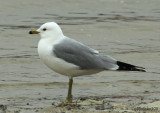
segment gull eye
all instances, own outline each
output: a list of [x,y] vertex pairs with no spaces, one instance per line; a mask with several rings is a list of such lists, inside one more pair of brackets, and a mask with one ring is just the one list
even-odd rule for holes
[[44,28],[43,27],[43,31],[46,31],[48,29]]

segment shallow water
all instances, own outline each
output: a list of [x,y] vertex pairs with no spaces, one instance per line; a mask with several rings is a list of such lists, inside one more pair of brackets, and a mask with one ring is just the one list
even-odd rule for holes
[[[37,46],[39,39],[39,35],[29,35],[28,32],[33,29],[37,29],[40,25],[46,22],[54,21],[60,24],[65,35],[82,42],[94,48],[119,60],[140,66],[145,67],[147,71],[146,73],[138,72],[102,72],[98,74],[90,76],[85,76],[74,78],[73,94],[75,98],[81,96],[100,96],[105,95],[109,97],[113,95],[135,95],[144,96],[145,100],[160,99],[159,94],[160,56],[160,6],[159,8],[160,0],[154,0],[150,1],[144,0],[98,0],[100,1],[92,0],[91,4],[89,0],[73,1],[75,0],[61,0],[47,1],[39,0],[39,2],[31,0],[23,1],[18,0],[14,1],[7,0],[1,1],[0,8],[0,27],[1,25],[0,34],[0,79],[0,104],[8,105],[8,109],[18,110],[21,109],[36,111],[34,110],[49,107],[54,102],[64,101],[67,93],[67,86],[68,78],[52,71],[45,66],[40,60],[37,53]],[[144,94],[145,91],[149,91],[151,93]],[[134,84],[135,81],[141,84]]]

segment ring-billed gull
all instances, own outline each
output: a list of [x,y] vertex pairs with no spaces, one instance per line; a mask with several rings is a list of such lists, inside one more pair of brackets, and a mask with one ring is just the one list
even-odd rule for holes
[[69,83],[67,99],[68,102],[72,102],[72,89],[73,77],[77,77],[78,76],[94,74],[105,70],[112,70],[133,71],[140,71],[145,72],[144,68],[118,61],[115,59],[107,55],[105,55],[77,41],[72,39],[65,36],[64,35],[61,29],[57,23],[53,22],[50,22],[43,24],[39,29],[30,31],[29,34],[40,34],[41,38],[38,44],[38,53],[40,57],[41,60],[51,69],[56,72],[69,77]]

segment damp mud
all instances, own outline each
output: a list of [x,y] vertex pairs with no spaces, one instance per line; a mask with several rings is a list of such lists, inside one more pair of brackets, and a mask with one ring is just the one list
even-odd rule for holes
[[[23,1],[18,0],[15,2],[8,0],[1,1],[0,8],[0,27],[1,25],[0,34],[0,113],[63,113],[82,112],[86,113],[129,112],[151,112],[156,113],[160,112],[160,41],[160,0],[154,0],[150,1],[144,0],[91,0],[93,1],[85,0],[78,1],[70,0],[59,0],[49,1],[39,0],[39,2],[31,0]],[[28,35],[29,30],[37,29],[42,23],[54,21],[60,25],[65,35],[81,42],[103,53],[111,56],[118,60],[146,68],[146,72],[122,72],[106,71],[96,74],[88,76],[83,76],[74,78],[73,89],[73,104],[59,107],[58,104],[65,102],[68,85],[68,77],[56,73],[46,67],[39,59],[37,51],[37,45],[40,38],[38,35]]]

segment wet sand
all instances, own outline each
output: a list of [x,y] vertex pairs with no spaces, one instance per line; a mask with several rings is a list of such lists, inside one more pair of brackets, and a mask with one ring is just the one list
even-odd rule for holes
[[[160,56],[160,15],[159,0],[148,1],[144,0],[115,0],[99,1],[93,0],[91,5],[90,1],[83,0],[81,1],[65,0],[67,1],[60,0],[48,1],[48,2],[41,0],[38,2],[30,0],[24,1],[17,0],[16,2],[10,2],[10,0],[1,1],[0,8],[0,23],[1,27],[0,32],[0,81],[0,112],[5,113],[33,113],[37,112],[44,113],[64,112],[68,113],[73,112],[96,112],[100,113],[107,112],[138,112],[160,112]],[[94,48],[119,60],[140,66],[145,67],[147,72],[144,73],[140,72],[103,72],[93,75],[74,78],[73,91],[73,100],[77,103],[71,106],[57,107],[58,104],[64,102],[67,94],[68,82],[68,78],[52,71],[45,66],[40,60],[37,53],[37,46],[39,39],[39,35],[29,35],[28,32],[32,29],[37,29],[42,24],[50,21],[54,21],[60,24],[65,35],[82,42]]]

